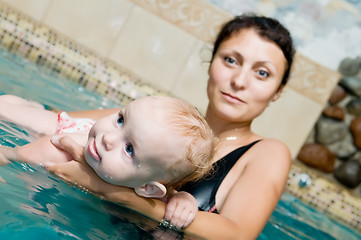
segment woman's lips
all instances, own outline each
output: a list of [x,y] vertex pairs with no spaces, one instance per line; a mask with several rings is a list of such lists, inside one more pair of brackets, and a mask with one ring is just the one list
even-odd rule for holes
[[95,140],[94,138],[89,144],[88,147],[89,152],[96,160],[101,161],[101,159],[97,151]]
[[229,94],[222,92],[223,97],[229,102],[234,103],[246,103],[240,99],[239,98]]

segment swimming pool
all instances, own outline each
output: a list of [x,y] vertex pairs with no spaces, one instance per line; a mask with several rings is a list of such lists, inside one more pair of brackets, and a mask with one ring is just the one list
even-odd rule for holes
[[[24,164],[14,163],[0,168],[0,176],[8,183],[0,183],[0,239],[39,239],[39,237],[57,239],[154,239],[154,229],[156,223],[134,212],[99,199],[91,195],[65,183],[55,176],[38,167],[31,166]],[[13,94],[37,101],[52,107],[69,111],[101,107],[116,107],[114,103],[89,91],[45,69],[5,51],[0,50],[0,94]],[[361,239],[357,232],[329,218],[325,215],[308,206],[286,192],[280,201],[262,233],[258,239],[262,240],[271,239]],[[32,140],[32,135],[12,124],[0,120],[0,144],[8,146],[22,145]],[[184,239],[195,239],[187,235]],[[182,235],[175,233],[174,237]],[[159,231],[167,231],[163,229]]]

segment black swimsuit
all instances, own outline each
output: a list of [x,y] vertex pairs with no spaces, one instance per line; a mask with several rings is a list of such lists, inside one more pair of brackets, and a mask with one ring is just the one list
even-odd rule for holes
[[179,191],[186,191],[194,196],[198,203],[198,207],[200,211],[204,211],[217,213],[217,210],[215,206],[215,197],[219,187],[223,180],[234,165],[241,156],[256,143],[260,141],[260,139],[245,146],[243,146],[235,150],[228,154],[224,157],[213,164],[214,169],[212,173],[208,176],[196,182],[191,182],[186,184],[179,189]]

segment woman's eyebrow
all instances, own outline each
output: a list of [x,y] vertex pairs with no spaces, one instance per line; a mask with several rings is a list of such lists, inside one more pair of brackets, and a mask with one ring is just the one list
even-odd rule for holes
[[270,68],[272,69],[269,69],[276,73],[277,71],[277,69],[275,65],[270,61],[258,61],[257,63],[260,65],[265,65]]

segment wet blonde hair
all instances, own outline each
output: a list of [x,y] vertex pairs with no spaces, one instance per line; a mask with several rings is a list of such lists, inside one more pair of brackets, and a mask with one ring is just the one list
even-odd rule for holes
[[175,132],[179,136],[184,137],[184,145],[180,146],[185,148],[184,151],[184,155],[174,160],[173,164],[168,169],[168,177],[161,182],[171,188],[177,189],[187,182],[199,180],[208,173],[209,173],[212,168],[212,160],[215,149],[216,139],[211,129],[205,119],[195,107],[177,98],[161,96],[152,96],[153,100],[154,100],[152,106],[157,113],[161,118],[165,127],[169,127],[170,130]]

